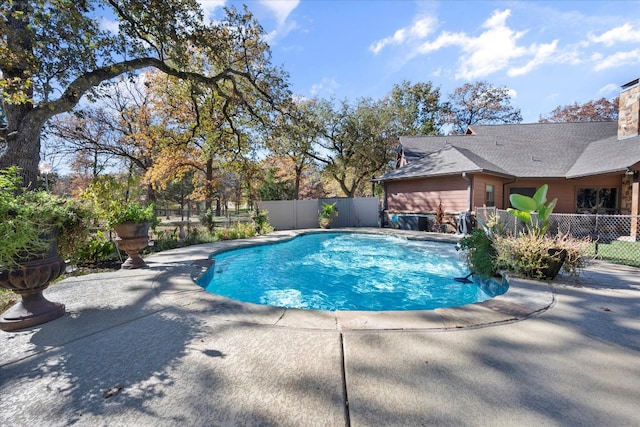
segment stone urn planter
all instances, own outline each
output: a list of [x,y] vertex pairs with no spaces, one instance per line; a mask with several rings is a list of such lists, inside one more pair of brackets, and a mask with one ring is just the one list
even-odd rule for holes
[[332,222],[331,218],[325,217],[320,217],[319,220],[319,226],[322,228],[326,229],[330,228],[331,222]]
[[149,240],[148,234],[150,225],[150,221],[143,221],[141,222],[126,222],[114,225],[114,229],[117,233],[116,242],[118,248],[124,251],[128,254],[128,258],[121,266],[122,269],[133,269],[146,267],[146,264],[140,256],[139,252],[143,249],[147,247]]
[[323,203],[322,209],[319,211],[319,215],[318,222],[320,227],[325,229],[330,228],[332,222],[334,217],[338,216],[338,211],[336,207],[336,203],[331,204],[329,203]]
[[66,264],[58,255],[56,241],[52,241],[50,249],[46,255],[30,259],[21,263],[21,267],[7,270],[0,270],[0,287],[12,291],[21,296],[21,301],[11,307],[0,316],[0,330],[9,331],[27,328],[51,321],[60,317],[66,312],[64,304],[49,301],[43,295],[43,291],[48,287],[50,282],[65,272]]

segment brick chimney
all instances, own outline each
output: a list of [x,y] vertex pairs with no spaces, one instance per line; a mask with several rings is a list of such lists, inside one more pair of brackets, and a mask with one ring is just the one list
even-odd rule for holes
[[620,95],[619,104],[618,131],[618,140],[636,136],[640,134],[640,89],[639,78],[623,85]]

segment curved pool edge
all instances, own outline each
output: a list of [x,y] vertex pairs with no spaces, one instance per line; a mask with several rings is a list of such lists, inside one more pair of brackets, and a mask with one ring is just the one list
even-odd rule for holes
[[461,236],[381,228],[338,228],[325,230],[316,229],[280,231],[254,238],[213,243],[190,247],[188,264],[176,269],[176,275],[171,281],[155,282],[153,286],[159,298],[167,304],[188,311],[209,313],[217,319],[233,322],[288,328],[349,331],[370,330],[443,330],[477,328],[520,321],[548,310],[555,303],[555,295],[550,283],[509,277],[509,290],[504,294],[482,302],[457,307],[409,311],[329,311],[294,309],[241,302],[210,293],[195,283],[198,277],[205,272],[211,263],[210,257],[218,253],[237,248],[279,242],[304,234],[322,232],[351,232],[393,235],[410,239],[457,242]]

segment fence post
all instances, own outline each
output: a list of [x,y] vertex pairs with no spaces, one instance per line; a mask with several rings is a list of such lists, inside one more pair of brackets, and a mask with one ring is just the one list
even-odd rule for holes
[[599,216],[597,211],[596,210],[595,219],[595,227],[594,231],[595,243],[595,254],[598,255],[599,241],[598,243],[599,237],[599,233],[598,229],[599,221]]

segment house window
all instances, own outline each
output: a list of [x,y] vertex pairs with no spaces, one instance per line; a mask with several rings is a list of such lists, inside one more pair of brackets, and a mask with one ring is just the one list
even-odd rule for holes
[[495,190],[494,185],[490,185],[488,183],[485,187],[485,206],[490,207],[496,206],[495,205]]
[[[511,187],[509,193],[510,195],[515,194],[519,194],[531,197],[536,193],[537,189],[534,187]],[[510,207],[513,207],[510,203],[509,204]]]
[[576,200],[576,211],[579,213],[604,213],[613,214],[617,212],[618,202],[618,188],[578,188]]

